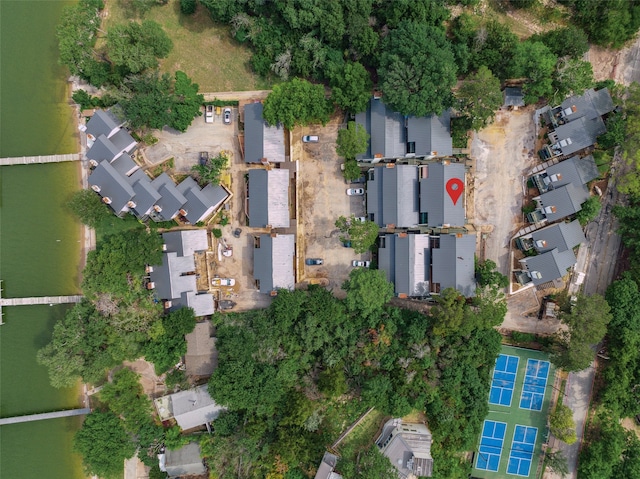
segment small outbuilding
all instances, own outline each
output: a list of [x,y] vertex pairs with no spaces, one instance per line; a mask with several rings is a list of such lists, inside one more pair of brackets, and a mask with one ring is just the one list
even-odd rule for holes
[[505,108],[514,109],[525,106],[524,95],[521,87],[506,87],[503,93],[504,101],[503,105]]

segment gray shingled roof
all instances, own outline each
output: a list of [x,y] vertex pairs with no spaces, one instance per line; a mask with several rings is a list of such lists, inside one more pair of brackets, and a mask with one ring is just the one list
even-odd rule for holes
[[503,106],[513,106],[520,107],[525,105],[524,100],[524,95],[521,88],[517,87],[507,87],[504,91],[504,102]]
[[169,176],[165,173],[162,173],[161,175],[152,181],[152,185],[161,195],[161,197],[157,204],[162,210],[161,212],[156,212],[155,215],[164,220],[170,220],[176,216],[181,208],[187,201],[185,197],[178,190],[176,186]]
[[210,184],[205,188],[206,192],[200,188],[196,181],[192,177],[188,177],[176,187],[186,197],[187,203],[182,207],[187,211],[186,218],[192,225],[204,219],[212,214],[216,207],[220,205],[225,200],[228,195],[225,189],[218,185],[214,187]]
[[109,136],[110,135],[123,124],[110,110],[97,110],[88,122],[86,126],[86,133],[91,135],[95,138],[97,138],[101,135]]
[[594,144],[598,136],[606,132],[606,127],[602,118],[598,116],[594,118],[590,119],[585,116],[568,123],[558,126],[554,132],[558,139],[558,143],[563,155],[570,155],[575,153]]
[[369,176],[373,175],[373,180],[369,180],[367,184],[367,215],[374,214],[374,221],[381,227],[392,224],[398,227],[409,227],[417,225],[419,220],[418,213],[418,170],[416,166],[410,165],[396,165],[392,168],[378,167],[369,172]]
[[198,293],[194,291],[182,292],[179,298],[173,298],[170,311],[174,311],[186,307],[193,309],[195,317],[200,317],[214,314],[215,310],[214,299],[211,293]]
[[384,244],[378,251],[379,269],[385,272],[388,281],[394,283],[394,291],[396,295],[418,296],[420,297],[429,295],[429,269],[431,260],[430,247],[430,237],[426,234],[407,233],[385,234],[381,239]]
[[444,234],[439,237],[440,247],[432,249],[432,266],[431,279],[433,284],[440,283],[440,291],[450,287],[454,288],[467,297],[471,297],[475,295],[476,284],[475,279],[475,267],[474,262],[476,247],[476,236],[472,234]]
[[550,184],[556,187],[563,186],[573,182],[576,186],[586,184],[590,181],[599,177],[599,173],[593,157],[594,156],[590,155],[581,159],[579,156],[575,156],[551,166],[546,169],[547,176],[553,180]]
[[[586,238],[578,220],[569,223],[563,222],[551,225],[535,231],[531,234],[534,247],[539,253],[544,253],[556,249],[561,252],[571,249],[586,241]],[[539,240],[544,243],[538,244]]]
[[197,252],[207,251],[209,248],[207,233],[206,229],[199,229],[197,230],[190,230],[174,231],[163,233],[162,237],[165,244],[167,252],[175,252],[180,256],[189,256]]
[[106,160],[111,161],[121,154],[123,152],[104,135],[102,135],[97,138],[93,144],[88,150],[86,154],[87,159],[98,161]]
[[254,248],[254,278],[260,282],[260,292],[270,294],[272,290],[283,289],[293,290],[295,284],[294,269],[295,243],[295,236],[290,234],[277,235],[273,237],[267,233],[260,235],[260,248]]
[[195,272],[195,265],[193,256],[180,256],[175,252],[168,252],[162,254],[162,265],[153,265],[153,270],[150,274],[151,281],[155,283],[155,294],[158,299],[163,300],[176,300],[180,299],[183,292],[194,292],[197,290],[196,281],[196,275],[187,273]]
[[134,201],[136,205],[132,210],[137,217],[141,218],[147,215],[160,198],[160,195],[151,184],[149,177],[141,170],[137,170],[129,179],[130,184],[132,184],[135,194]]
[[125,151],[129,153],[134,150],[137,144],[136,140],[132,137],[126,129],[122,128],[109,138],[116,148],[121,151]]
[[338,457],[328,452],[325,452],[322,460],[318,468],[314,479],[333,479],[341,478],[343,477],[333,472],[336,466],[338,461]]
[[446,110],[441,116],[431,115],[427,117],[409,117],[407,120],[407,142],[415,142],[415,156],[450,156],[453,154],[451,133],[450,129],[451,115],[450,110]]
[[553,222],[575,213],[581,210],[581,206],[590,196],[589,192],[585,185],[576,186],[572,183],[567,185],[551,190],[539,196],[537,201],[549,222]]
[[270,226],[274,228],[280,227],[285,228],[290,227],[289,196],[289,171],[277,169],[268,170],[260,169],[249,170],[249,222],[252,227],[263,227]]
[[99,164],[93,171],[87,180],[90,186],[97,186],[101,189],[99,193],[103,198],[107,197],[111,199],[111,203],[109,205],[117,214],[127,207],[127,203],[133,199],[135,192],[125,179],[114,168],[107,160],[103,160]]
[[422,177],[420,181],[420,213],[427,213],[427,225],[438,227],[447,224],[454,226],[463,226],[466,222],[464,205],[465,201],[464,193],[458,198],[455,204],[446,190],[446,186],[449,181],[456,178],[462,181],[466,187],[464,165],[460,163],[450,163],[446,164],[438,162],[422,167]]
[[165,453],[166,457],[165,467],[168,475],[171,478],[190,475],[201,475],[206,473],[206,468],[200,456],[201,452],[198,443],[192,442],[178,449],[173,450],[167,449]]
[[[123,176],[128,177],[140,169],[139,165],[127,154],[123,154],[111,162],[112,166]],[[130,184],[133,181],[128,180]]]
[[[557,248],[539,255],[526,258],[520,261],[525,265],[526,270],[530,273],[532,282],[536,285],[542,284],[562,277],[567,273],[567,269],[573,266],[577,261],[572,249],[568,249],[560,253]],[[540,273],[539,279],[534,272]]]
[[251,103],[244,106],[244,155],[246,163],[260,163],[262,158],[267,158],[269,162],[281,162],[285,161],[284,129],[281,126],[275,127],[268,126],[263,119],[262,113],[263,109],[262,103]]
[[384,424],[381,434],[375,441],[382,453],[398,471],[399,477],[406,478],[413,474],[418,477],[432,477],[433,459],[431,455],[432,434],[424,424],[418,423],[405,423],[399,419],[391,419]]
[[210,376],[216,368],[218,363],[218,353],[216,347],[216,339],[213,333],[213,327],[211,321],[205,321],[203,322],[198,322],[192,332],[185,335],[185,339],[187,344],[187,351],[185,355],[185,364],[187,376]]
[[564,100],[561,105],[562,110],[575,110],[567,116],[568,121],[573,121],[575,118],[586,117],[591,119],[597,116],[601,116],[611,112],[614,108],[613,102],[610,93],[606,87],[597,91],[590,89],[586,91],[583,95],[571,97]]
[[216,419],[225,408],[215,403],[209,394],[206,384],[194,388],[176,393],[169,396],[171,401],[171,410],[173,415],[181,429],[186,430],[194,428],[203,425]]

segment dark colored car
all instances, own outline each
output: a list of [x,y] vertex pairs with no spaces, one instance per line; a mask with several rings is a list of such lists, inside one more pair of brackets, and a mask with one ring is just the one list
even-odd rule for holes
[[228,300],[221,300],[219,301],[218,302],[218,309],[221,310],[228,310],[233,308],[236,304],[234,301]]
[[207,152],[200,152],[199,163],[201,166],[205,166],[207,163],[209,159],[209,153]]
[[236,228],[233,232],[233,236],[237,238],[240,238],[241,232],[242,234],[242,229],[238,228]]
[[323,259],[317,258],[308,258],[305,260],[305,264],[308,265],[322,265],[323,263]]
[[352,245],[351,241],[350,240],[346,240],[342,242],[343,246],[346,247],[351,247]]

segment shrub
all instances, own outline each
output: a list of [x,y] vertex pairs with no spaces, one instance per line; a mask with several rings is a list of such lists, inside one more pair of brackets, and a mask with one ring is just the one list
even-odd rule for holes
[[180,8],[181,12],[185,15],[191,15],[195,13],[197,6],[197,1],[195,0],[180,0]]
[[221,229],[215,228],[212,230],[214,237],[218,239],[222,237],[222,233]]

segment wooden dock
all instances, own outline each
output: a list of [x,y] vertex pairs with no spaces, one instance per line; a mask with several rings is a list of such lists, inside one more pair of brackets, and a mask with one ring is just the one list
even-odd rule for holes
[[0,325],[4,324],[2,308],[5,306],[46,305],[53,305],[75,303],[79,302],[83,299],[83,295],[61,296],[24,297],[22,298],[2,298],[2,280],[0,280]]
[[45,413],[26,415],[4,418],[0,418],[0,426],[5,425],[51,419],[69,417],[89,414],[92,410],[89,408],[80,408],[82,409],[77,409],[58,411]]
[[47,155],[41,156],[30,156],[14,157],[0,158],[0,166],[19,165],[36,164],[53,163],[75,161],[81,161],[81,153],[75,153],[73,154]]

